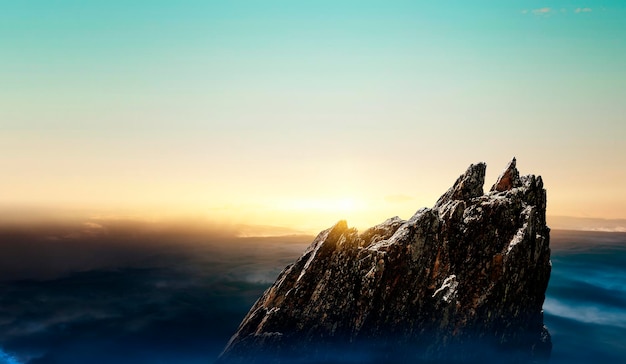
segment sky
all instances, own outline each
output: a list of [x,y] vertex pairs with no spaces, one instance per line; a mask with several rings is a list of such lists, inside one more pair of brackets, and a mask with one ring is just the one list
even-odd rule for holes
[[548,190],[548,215],[587,218],[626,219],[626,3],[620,0],[546,1],[254,1],[0,1],[0,217],[9,222],[72,218],[204,219],[221,223],[278,226],[309,233],[318,231],[343,218],[356,227],[366,227],[395,215],[408,219],[419,207],[430,206],[471,163],[488,162],[487,189],[514,155],[522,174],[541,174]]

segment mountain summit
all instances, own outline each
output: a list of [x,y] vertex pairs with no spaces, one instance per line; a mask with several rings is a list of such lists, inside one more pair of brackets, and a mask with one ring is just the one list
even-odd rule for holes
[[483,192],[486,164],[472,164],[439,199],[433,208],[421,208],[407,221],[394,217],[361,233],[342,221],[321,232],[298,260],[284,269],[275,282],[252,307],[218,360],[222,363],[299,363],[460,362],[534,362],[549,358],[551,348],[550,336],[543,323],[542,307],[551,269],[548,228],[545,220],[546,194],[541,177],[520,176],[513,158],[487,194]]

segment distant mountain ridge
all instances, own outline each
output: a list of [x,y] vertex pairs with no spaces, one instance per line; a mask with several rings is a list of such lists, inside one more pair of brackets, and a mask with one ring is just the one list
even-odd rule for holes
[[407,221],[395,217],[360,233],[342,221],[319,234],[300,258],[284,269],[275,282],[252,307],[218,360],[222,363],[399,362],[533,362],[549,358],[551,348],[550,336],[543,323],[542,307],[551,270],[549,240],[550,229],[546,226],[546,194],[541,177],[532,175],[520,176],[513,158],[487,194],[483,193],[486,164],[473,164],[436,203],[433,208],[423,208]]

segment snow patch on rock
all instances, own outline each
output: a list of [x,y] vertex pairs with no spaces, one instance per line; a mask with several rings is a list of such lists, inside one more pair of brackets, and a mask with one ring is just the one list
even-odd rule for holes
[[458,285],[458,281],[456,279],[456,275],[449,275],[444,281],[440,287],[436,290],[432,296],[434,299],[440,292],[444,292],[441,299],[447,303],[449,303],[454,296],[456,296],[457,289]]

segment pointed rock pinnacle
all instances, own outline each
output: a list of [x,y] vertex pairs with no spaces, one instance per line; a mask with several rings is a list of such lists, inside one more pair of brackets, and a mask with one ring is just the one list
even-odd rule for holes
[[514,157],[509,163],[504,170],[490,190],[491,192],[496,191],[500,192],[505,191],[511,190],[513,188],[520,187],[522,184],[519,174],[519,172],[516,167],[516,158]]
[[482,162],[475,164],[471,164],[468,168],[465,173],[461,175],[450,189],[440,197],[433,208],[437,208],[452,200],[463,200],[467,201],[475,197],[479,197],[483,195],[483,187],[485,178],[486,164]]

